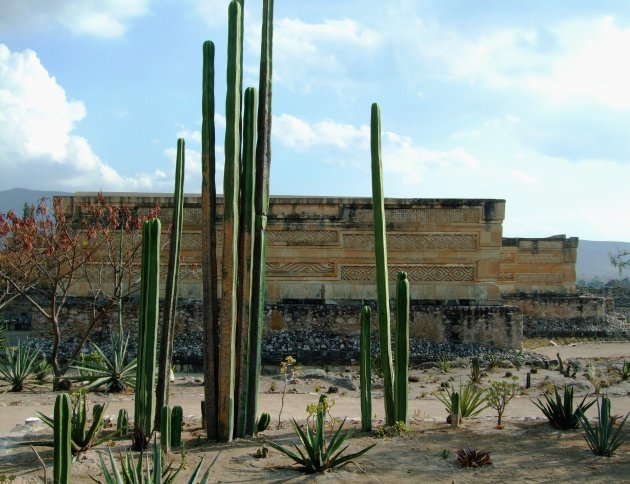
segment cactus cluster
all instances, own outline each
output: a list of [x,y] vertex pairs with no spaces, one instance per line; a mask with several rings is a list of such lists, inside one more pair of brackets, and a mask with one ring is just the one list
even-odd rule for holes
[[371,109],[371,160],[376,272],[380,349],[383,378],[386,424],[392,426],[397,422],[407,423],[409,347],[409,305],[410,301],[409,286],[406,273],[402,272],[398,274],[396,293],[396,365],[395,373],[391,347],[390,314],[388,281],[389,275],[387,261],[386,229],[381,150],[381,131],[380,108],[375,102]]
[[203,228],[202,232],[204,321],[205,424],[208,438],[226,441],[254,433],[260,364],[264,291],[264,230],[268,203],[269,147],[271,84],[271,47],[273,0],[263,0],[263,29],[261,59],[261,86],[259,98],[255,88],[248,88],[242,98],[243,0],[231,0],[228,9],[228,64],[227,71],[223,230],[223,247],[221,269],[221,305],[218,304],[216,218],[214,99],[214,44],[208,41],[204,45],[202,120],[202,206]]
[[170,448],[177,448],[181,446],[181,437],[183,421],[183,410],[181,406],[175,406],[171,409],[167,404],[161,407],[160,432],[160,443],[162,450],[166,453],[170,452]]

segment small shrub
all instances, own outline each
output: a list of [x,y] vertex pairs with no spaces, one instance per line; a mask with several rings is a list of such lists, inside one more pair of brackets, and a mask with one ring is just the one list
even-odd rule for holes
[[500,356],[492,353],[486,355],[487,363],[487,367],[485,367],[489,370],[495,368],[499,366],[501,362],[501,360]]
[[48,377],[52,374],[53,370],[52,366],[45,357],[40,357],[35,365],[34,372],[34,378],[40,383],[45,382]]
[[612,366],[614,372],[615,371],[622,379],[623,380],[628,380],[630,377],[630,361],[628,361],[624,360],[621,367]]
[[584,412],[594,404],[595,400],[585,404],[586,396],[574,410],[574,390],[572,386],[568,386],[564,388],[564,393],[563,398],[555,387],[555,399],[546,394],[544,395],[545,403],[538,399],[532,401],[543,413],[548,419],[551,425],[556,428],[564,430],[574,429],[579,426],[579,414]]
[[285,358],[280,364],[279,372],[283,377],[283,381],[284,383],[282,392],[281,405],[279,412],[278,420],[277,429],[280,429],[281,425],[281,416],[283,409],[285,396],[287,392],[287,386],[289,382],[295,382],[296,376],[300,373],[301,369],[300,365],[298,365],[296,359],[289,355],[285,357]]
[[615,423],[611,415],[611,407],[610,400],[605,396],[601,396],[601,403],[597,400],[599,420],[598,424],[593,426],[583,412],[579,412],[578,416],[581,425],[584,431],[584,437],[590,449],[595,455],[602,456],[611,457],[624,440],[622,430],[627,420],[630,413],[620,422],[617,430],[613,432]]
[[452,362],[449,358],[445,356],[441,356],[439,359],[438,363],[438,367],[440,368],[443,373],[448,373],[450,370],[452,366]]
[[497,428],[502,428],[502,417],[508,403],[516,394],[519,389],[518,384],[505,381],[493,381],[487,391],[487,399],[488,405],[497,411]]
[[400,421],[391,426],[384,425],[374,428],[372,432],[372,435],[377,438],[393,437],[397,437],[406,434],[410,432],[410,429],[404,422]]
[[462,467],[471,467],[475,468],[483,466],[492,464],[490,456],[488,452],[483,451],[479,451],[475,449],[458,449],[456,452],[457,456],[457,460]]

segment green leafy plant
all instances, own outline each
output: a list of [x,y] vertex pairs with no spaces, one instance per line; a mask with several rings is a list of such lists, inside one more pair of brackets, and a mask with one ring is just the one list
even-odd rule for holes
[[10,384],[12,392],[19,392],[23,390],[25,386],[34,380],[36,375],[35,372],[37,363],[40,358],[40,350],[34,349],[19,341],[16,347],[6,347],[6,351],[4,356],[0,358],[0,379],[4,380]]
[[[73,454],[88,450],[108,439],[110,435],[102,437],[100,435],[104,427],[109,424],[109,419],[104,419],[104,415],[107,405],[95,404],[92,411],[91,423],[88,426],[88,412],[87,397],[85,391],[80,391],[72,393],[72,423],[71,427],[72,449]],[[55,420],[39,412],[38,413],[43,422],[54,430],[55,428]]]
[[628,380],[630,377],[630,361],[628,361],[624,360],[621,367],[612,366],[613,371],[619,375],[622,379],[623,380]]
[[520,370],[522,368],[523,364],[523,358],[522,351],[516,351],[513,356],[513,363],[516,370]]
[[104,357],[100,351],[93,351],[81,353],[75,361],[77,364],[73,366],[79,371],[79,375],[84,376],[89,376],[93,374],[94,370],[99,368],[103,366],[104,362]]
[[486,354],[487,364],[487,369],[491,369],[495,368],[499,366],[501,362],[501,359],[499,355],[492,353],[488,353],[490,354]]
[[450,359],[446,356],[440,356],[439,360],[438,361],[438,367],[440,368],[443,373],[448,373],[452,367],[452,363]]
[[473,357],[471,360],[471,365],[469,378],[471,382],[477,384],[481,382],[482,374],[479,358]]
[[89,383],[83,388],[90,390],[103,387],[106,392],[120,392],[130,388],[135,388],[137,359],[125,363],[129,338],[129,334],[125,337],[120,334],[112,338],[112,353],[111,358],[107,356],[103,350],[97,345],[92,343],[95,349],[94,354],[99,355],[88,365],[79,364],[72,367],[79,371],[81,376],[75,377],[74,380],[85,381]]
[[488,452],[476,450],[477,449],[458,449],[456,452],[457,460],[462,467],[472,467],[474,468],[492,464],[490,456]]
[[[461,418],[472,418],[476,417],[489,406],[486,396],[486,390],[470,382],[463,387],[460,382],[458,391],[460,398],[460,414]],[[444,404],[449,415],[452,413],[452,404],[451,406],[452,395],[455,390],[451,384],[451,387],[442,389],[434,395]]]
[[584,412],[594,404],[596,400],[586,403],[586,396],[574,410],[574,391],[573,386],[565,386],[563,396],[561,396],[557,388],[554,388],[555,394],[555,398],[547,394],[542,395],[546,401],[542,402],[540,398],[532,401],[543,413],[548,419],[551,425],[556,428],[565,430],[578,428],[579,424],[579,413]]
[[[109,459],[109,468],[105,462],[101,453],[99,454],[100,462],[100,469],[105,479],[100,483],[111,484],[135,484],[139,483],[150,484],[171,484],[175,482],[178,475],[184,466],[184,461],[177,469],[173,469],[173,462],[169,463],[167,467],[163,469],[161,452],[158,446],[154,441],[152,452],[152,468],[149,467],[149,457],[142,451],[136,462],[133,457],[132,453],[128,452],[120,460],[120,467],[112,454],[111,448],[108,449]],[[202,458],[187,482],[191,484],[199,483],[204,484],[208,482],[210,471],[220,455],[220,451],[200,478],[199,477],[205,458]]]
[[304,452],[295,444],[296,453],[278,444],[270,441],[268,445],[284,454],[303,467],[306,473],[322,472],[340,466],[364,454],[377,444],[373,444],[356,453],[342,455],[348,447],[347,445],[339,450],[347,438],[352,434],[352,430],[341,432],[346,419],[340,425],[337,431],[333,435],[328,443],[324,434],[326,405],[327,396],[321,394],[315,420],[312,424],[307,421],[304,431],[294,418],[291,423],[304,449]]
[[578,418],[584,431],[584,437],[590,449],[594,455],[611,457],[624,440],[622,430],[627,420],[630,413],[619,423],[619,427],[614,431],[615,422],[611,414],[611,407],[610,400],[605,396],[601,396],[601,406],[598,399],[597,401],[599,421],[597,425],[592,425],[585,415],[583,411],[578,412]]
[[512,382],[502,381],[492,381],[489,388],[487,390],[487,399],[488,405],[497,411],[497,428],[502,428],[502,417],[508,403],[516,394],[519,389],[518,384]]
[[40,383],[44,383],[51,374],[53,370],[52,365],[48,362],[46,358],[42,356],[38,360],[35,365],[34,370],[34,378]]

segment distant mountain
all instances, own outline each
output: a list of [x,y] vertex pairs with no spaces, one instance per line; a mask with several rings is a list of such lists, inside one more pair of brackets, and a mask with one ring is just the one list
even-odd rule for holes
[[[618,270],[611,265],[609,254],[615,255],[620,251],[630,251],[630,243],[626,242],[602,241],[579,240],[576,268],[577,278],[589,280],[596,276],[604,281],[620,278]],[[622,278],[626,276],[630,275],[630,272],[624,271],[621,276]]]
[[56,195],[71,195],[71,192],[53,191],[43,191],[18,188],[0,191],[0,213],[7,213],[10,209],[20,216],[22,216],[25,201],[29,204],[36,205],[41,198],[51,198]]

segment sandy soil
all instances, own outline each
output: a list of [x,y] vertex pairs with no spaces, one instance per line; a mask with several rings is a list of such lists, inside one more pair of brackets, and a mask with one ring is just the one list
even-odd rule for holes
[[[575,380],[563,377],[558,371],[541,369],[531,375],[532,388],[512,400],[505,411],[503,430],[497,430],[494,410],[487,408],[479,418],[467,420],[456,430],[445,423],[446,411],[434,395],[442,383],[467,383],[469,371],[464,360],[453,362],[453,367],[446,373],[438,368],[414,369],[409,375],[418,381],[410,383],[410,432],[396,437],[378,438],[356,431],[349,441],[349,452],[355,452],[376,442],[377,446],[353,463],[323,475],[305,476],[283,455],[272,449],[264,460],[253,456],[268,439],[284,444],[295,443],[294,434],[288,423],[289,418],[306,419],[306,405],[317,401],[318,393],[337,386],[337,392],[329,396],[336,401],[331,411],[333,417],[347,420],[346,427],[358,427],[360,414],[357,368],[337,368],[325,373],[321,370],[305,368],[295,383],[290,383],[285,394],[281,428],[277,429],[284,382],[279,375],[263,376],[258,408],[273,415],[271,429],[252,439],[244,439],[228,444],[210,444],[205,441],[199,418],[203,389],[199,375],[179,375],[172,388],[171,405],[183,405],[185,420],[185,449],[172,452],[167,458],[178,463],[184,458],[185,466],[178,480],[183,482],[204,455],[206,464],[222,451],[213,469],[211,482],[304,482],[308,481],[379,482],[508,482],[577,482],[619,482],[630,479],[630,424],[623,429],[626,440],[613,458],[595,457],[590,453],[580,431],[558,431],[552,428],[529,398],[540,396],[551,382],[558,386],[570,381],[575,384],[577,395],[594,395],[595,387],[582,375],[588,364],[594,365],[598,372],[598,382],[611,398],[613,414],[630,413],[630,381],[620,381],[608,368],[630,357],[630,343],[613,344],[597,343],[586,345],[545,347],[537,351],[553,360],[559,352],[564,361],[575,360],[582,366]],[[51,415],[56,394],[40,387],[20,393],[7,392],[0,395],[0,477],[17,476],[16,482],[43,482],[43,469],[32,450],[18,445],[19,441],[50,438],[51,431],[39,422],[25,424],[26,419],[36,416],[36,411]],[[90,477],[101,479],[97,456],[109,445],[105,443],[79,456],[73,466],[73,482],[93,482]],[[461,469],[454,456],[455,450],[463,447],[482,449],[490,453],[494,465],[478,469]],[[108,402],[107,414],[115,417],[120,407],[133,413],[133,395],[109,395],[97,393],[89,395],[92,403]],[[529,367],[488,369],[484,384],[494,379],[505,379],[509,370],[523,386]],[[375,381],[373,391],[374,426],[382,425],[383,403],[379,382]],[[48,479],[52,473],[52,448],[36,447],[48,468]],[[127,440],[109,441],[115,453],[123,452],[129,444]]]

